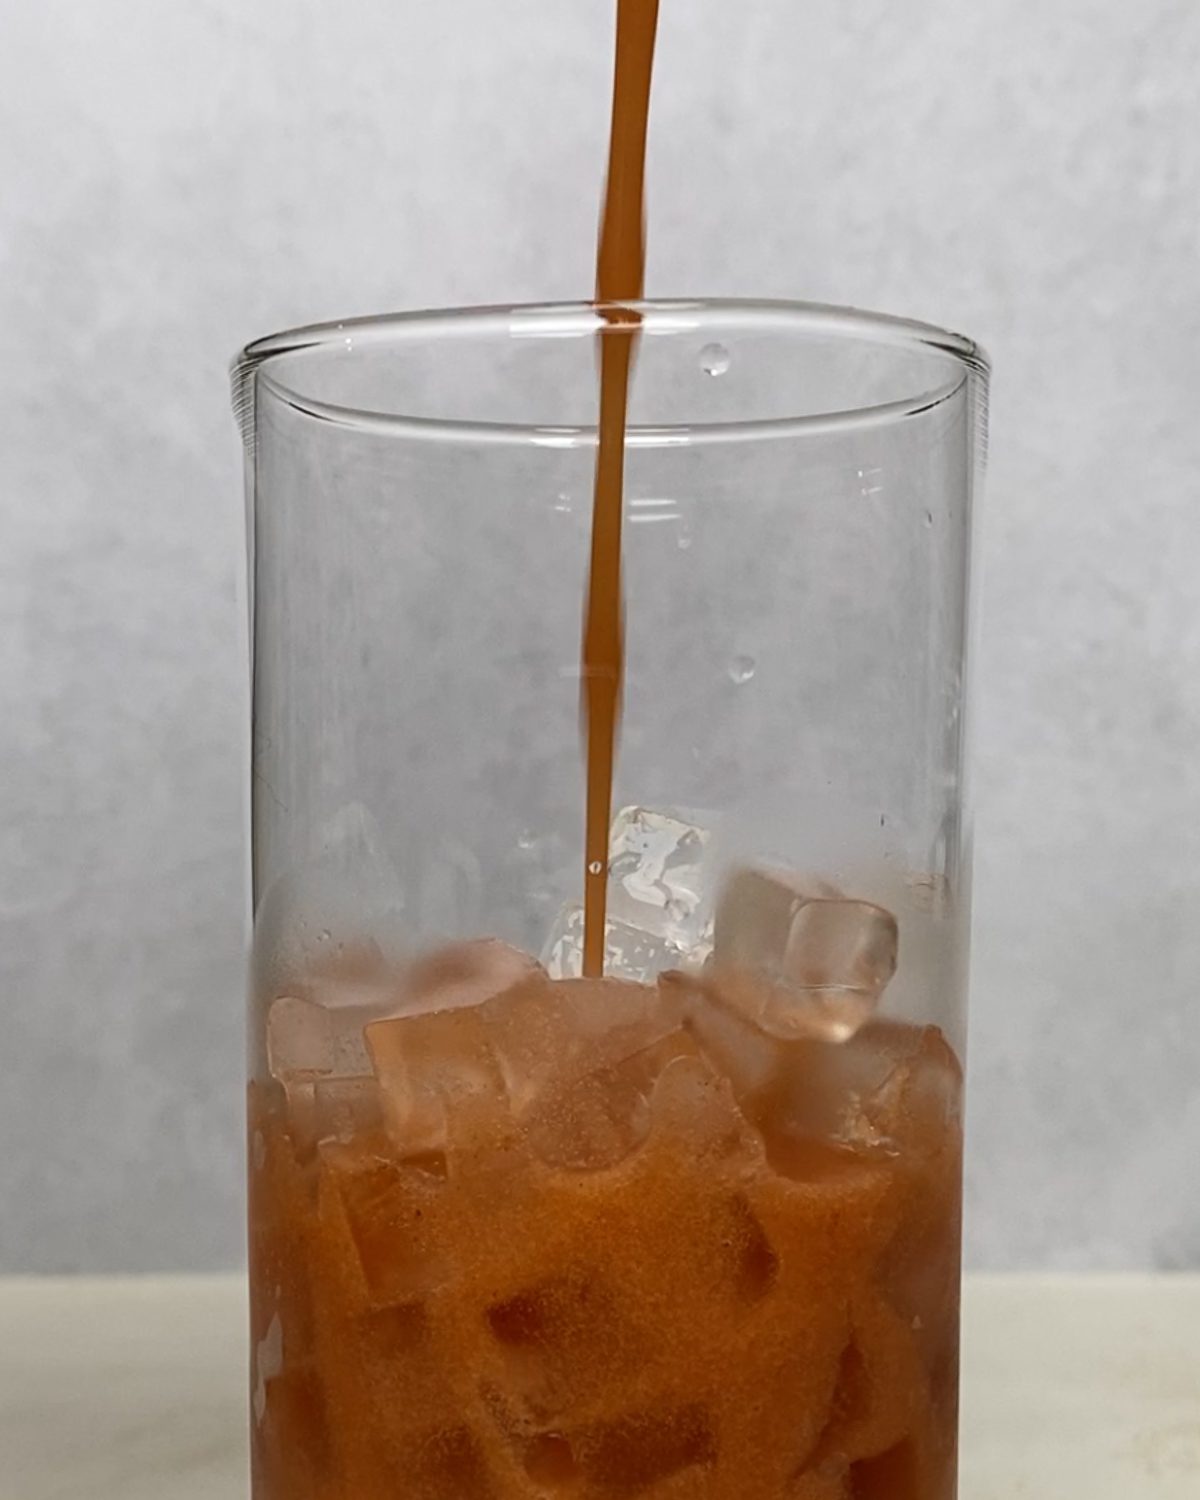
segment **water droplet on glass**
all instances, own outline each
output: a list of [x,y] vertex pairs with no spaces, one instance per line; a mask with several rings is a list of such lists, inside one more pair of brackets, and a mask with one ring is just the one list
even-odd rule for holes
[[331,939],[331,933],[329,929],[321,929],[318,934],[318,942],[323,944],[328,943]]
[[520,849],[527,851],[533,848],[537,841],[536,836],[531,830],[524,830],[518,835],[517,844]]
[[692,545],[692,540],[691,536],[685,534],[677,536],[677,546],[679,550],[685,551],[690,549]]
[[570,514],[572,509],[570,497],[566,492],[560,492],[556,497],[553,508],[556,513],[563,514]]
[[742,685],[749,682],[755,675],[757,667],[755,659],[747,655],[737,655],[729,665],[729,676],[736,685]]
[[700,350],[700,364],[703,371],[711,377],[719,377],[728,371],[732,362],[730,354],[726,347],[718,343],[709,343]]
[[931,511],[925,510],[924,517],[925,523],[927,527],[932,527],[933,523],[933,516]]
[[592,861],[588,866],[588,873],[593,876],[600,876],[604,870],[604,864],[600,861]]

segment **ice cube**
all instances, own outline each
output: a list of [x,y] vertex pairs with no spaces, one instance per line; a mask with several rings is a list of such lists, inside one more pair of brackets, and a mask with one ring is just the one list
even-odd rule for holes
[[963,1081],[961,1064],[941,1031],[935,1027],[916,1028],[900,1023],[879,1023],[863,1032],[862,1041],[875,1044],[883,1056],[894,1060],[894,1064],[874,1089],[862,1092],[858,1128],[870,1143],[933,1153],[943,1148],[947,1130],[960,1124]]
[[495,1338],[503,1348],[526,1348],[530,1346],[545,1346],[556,1341],[555,1334],[560,1337],[577,1335],[581,1321],[581,1313],[590,1310],[595,1297],[595,1289],[577,1277],[565,1277],[536,1285],[488,1308],[487,1321]]
[[[813,1454],[815,1468],[835,1462],[851,1464],[880,1455],[903,1441],[926,1400],[927,1383],[909,1326],[881,1296],[869,1294],[856,1295],[851,1308],[850,1340],[843,1354],[828,1425]],[[854,1494],[914,1496],[931,1492],[924,1485],[870,1490],[855,1485]]]
[[891,913],[873,903],[846,898],[825,884],[806,885],[791,875],[760,869],[738,869],[721,892],[715,923],[714,978],[723,998],[763,1030],[781,1038],[809,1037],[841,1042],[852,1036],[873,1013],[897,963],[897,925]]
[[381,1089],[384,1120],[391,1137],[407,1155],[444,1151],[448,1138],[448,1110],[455,1106],[464,1111],[472,1098],[485,1115],[505,1108],[505,1084],[481,1013],[486,1003],[523,982],[536,982],[543,974],[534,959],[496,940],[488,939],[445,948],[417,963],[406,979],[398,1014],[374,1021],[366,1030],[366,1045]]
[[872,903],[854,900],[820,898],[805,901],[797,910],[790,929],[783,964],[789,982],[803,989],[842,988],[877,998],[894,973],[896,965],[897,931],[893,914]]
[[781,1045],[789,1056],[786,1065],[778,1069],[761,1104],[777,1137],[794,1142],[822,1142],[860,1154],[937,1153],[943,1149],[957,1113],[962,1078],[957,1060],[937,1027],[920,1028],[899,1022],[872,1020],[847,1042],[801,1041]]
[[452,1271],[435,1224],[444,1184],[417,1169],[382,1158],[360,1144],[322,1144],[319,1159],[318,1205],[322,1221],[331,1226],[344,1225],[361,1271],[368,1304],[373,1308],[407,1306],[443,1283]]
[[687,1152],[694,1161],[713,1160],[727,1162],[738,1157],[750,1166],[762,1160],[762,1143],[738,1106],[730,1081],[716,1072],[710,1061],[697,1050],[689,1054],[682,1049],[657,1077],[651,1099],[653,1129],[663,1141]]
[[[613,979],[552,981],[525,966],[525,978],[476,1003],[410,1013],[379,1021],[368,1028],[368,1044],[382,1088],[388,1130],[406,1153],[443,1150],[450,1138],[452,1121],[472,1115],[476,1140],[492,1129],[499,1138],[514,1123],[554,1155],[553,1137],[574,1134],[575,1146],[561,1148],[560,1161],[580,1152],[590,1159],[596,1139],[619,1118],[625,1121],[617,1135],[637,1116],[638,1058],[681,1027],[681,998],[656,988]],[[610,1140],[601,1153],[610,1155],[619,1148]]]
[[650,1113],[645,1091],[616,1073],[608,1077],[599,1072],[540,1100],[522,1121],[523,1131],[533,1153],[546,1164],[572,1171],[597,1171],[615,1166],[632,1154],[650,1134]]
[[352,1140],[355,1136],[373,1131],[381,1125],[381,1100],[374,1077],[332,1077],[317,1079],[313,1088],[317,1140]]
[[961,1094],[961,1068],[941,1031],[889,1020],[871,1020],[846,1041],[810,1036],[783,1038],[769,1034],[729,1000],[730,986],[703,976],[670,976],[662,982],[676,987],[684,997],[687,1029],[695,1036],[707,1064],[731,1087],[737,1108],[756,1132],[762,1132],[776,1169],[790,1156],[808,1161],[814,1142],[842,1153],[847,1149],[894,1154],[898,1148],[937,1151],[943,1146],[947,1124],[955,1121]]
[[598,1171],[616,1166],[636,1151],[650,1135],[653,1120],[651,1100],[664,1070],[683,1054],[696,1049],[688,1034],[676,1031],[620,1060],[597,1068],[577,1078],[567,1074],[537,1097],[520,1120],[532,1153],[547,1164],[574,1171]]
[[663,983],[677,989],[686,1006],[686,1025],[699,1041],[704,1053],[718,1073],[729,1080],[738,1098],[744,1100],[760,1095],[768,1087],[786,1061],[784,1044],[758,1027],[739,1010],[725,1003],[722,989],[706,976],[671,976],[665,977]]
[[569,1266],[560,1272],[517,1287],[487,1308],[486,1319],[502,1376],[483,1396],[501,1426],[515,1432],[530,1426],[568,1431],[583,1412],[593,1410],[621,1366],[640,1367],[646,1356],[643,1331],[624,1317],[622,1302],[593,1266]]
[[279,997],[272,1002],[267,1017],[267,1054],[270,1073],[286,1086],[291,1081],[312,1081],[321,1076],[355,1077],[369,1076],[371,1069],[363,1037],[363,1025],[376,1014],[371,1007],[354,1006],[330,1007],[309,999],[289,995]]
[[289,1133],[300,1156],[307,1156],[322,1138],[343,1138],[356,1127],[369,1128],[377,1122],[379,1108],[363,1033],[364,1025],[376,1015],[373,1007],[353,1006],[330,1008],[298,996],[282,996],[273,1001],[267,1016],[266,1037],[268,1067],[273,1077],[282,1084],[287,1103]]
[[[680,968],[689,959],[685,950],[663,937],[632,926],[610,916],[606,922],[605,937],[605,974],[615,978],[639,981],[654,980],[660,972]],[[572,902],[562,908],[542,953],[542,961],[551,977],[557,979],[579,978],[582,974],[585,921],[584,906]]]
[[406,1156],[444,1151],[449,1137],[448,1118],[451,1108],[470,1109],[472,1099],[479,1108],[504,1111],[504,1083],[480,1018],[478,1005],[378,1020],[367,1028],[367,1041],[381,1089],[385,1125],[394,1143]]
[[609,846],[609,907],[613,920],[665,940],[686,954],[702,944],[710,914],[709,873],[705,857],[710,838],[708,831],[669,814],[640,807],[626,807],[618,813],[611,828]]
[[327,1141],[350,1141],[357,1135],[377,1130],[382,1124],[381,1101],[375,1079],[371,1077],[320,1077],[294,1077],[284,1084],[288,1110],[288,1131],[300,1159],[307,1159],[320,1143]]
[[679,1030],[683,1014],[682,997],[673,990],[611,978],[532,983],[516,988],[487,1007],[486,1019],[492,1044],[500,1061],[514,1110],[521,1115],[538,1098],[605,1069],[613,1069],[638,1058]]

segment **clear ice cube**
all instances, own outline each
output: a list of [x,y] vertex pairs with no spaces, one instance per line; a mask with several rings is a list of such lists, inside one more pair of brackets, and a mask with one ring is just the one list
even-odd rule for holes
[[313,1102],[315,1118],[315,1137],[317,1141],[335,1140],[348,1141],[378,1128],[381,1123],[381,1100],[375,1079],[371,1077],[332,1077],[317,1079],[313,1087]]
[[680,1050],[656,1079],[651,1099],[653,1127],[663,1139],[684,1144],[696,1160],[741,1158],[746,1166],[756,1166],[761,1156],[761,1143],[739,1108],[733,1087],[694,1046],[691,1052]]
[[329,1225],[341,1220],[354,1245],[371,1307],[375,1308],[404,1306],[420,1300],[445,1281],[451,1271],[434,1227],[443,1184],[426,1172],[382,1158],[358,1144],[322,1144],[318,1169],[318,1199],[322,1220]]
[[283,1085],[288,1099],[288,1130],[299,1157],[306,1161],[324,1142],[352,1140],[363,1131],[377,1130],[381,1123],[380,1095],[373,1079],[338,1079],[295,1077]]
[[577,1077],[625,1062],[672,1035],[682,1023],[682,999],[670,990],[607,977],[599,979],[566,980],[521,991],[492,1008],[498,1044],[503,1053],[515,1099],[520,1102],[529,1082],[538,1086],[548,1067],[559,1077]]
[[309,999],[288,995],[275,999],[269,1009],[266,1028],[268,1066],[273,1077],[285,1084],[298,1080],[314,1081],[318,1077],[356,1078],[370,1075],[371,1068],[363,1038],[363,1026],[375,1013],[373,1008],[354,1006],[330,1007]]
[[934,1027],[916,1028],[882,1023],[866,1032],[864,1039],[879,1036],[878,1048],[897,1061],[876,1089],[861,1094],[861,1114],[858,1127],[870,1144],[906,1143],[915,1150],[943,1140],[948,1125],[960,1122],[963,1080],[961,1064],[941,1031]]
[[710,875],[706,854],[711,836],[709,831],[666,813],[635,806],[620,810],[611,827],[609,845],[609,911],[615,921],[660,938],[688,954],[703,943],[711,907]]
[[381,1090],[384,1121],[394,1140],[406,1151],[420,1153],[444,1150],[448,1137],[448,1109],[482,1108],[486,1113],[504,1106],[504,1081],[483,1015],[485,1005],[515,986],[544,977],[536,961],[503,943],[490,939],[448,947],[416,964],[407,979],[397,1015],[375,1020],[366,1030],[366,1043]]
[[948,1124],[957,1120],[961,1104],[962,1073],[956,1056],[939,1029],[874,1018],[845,1043],[805,1040],[779,1044],[783,1061],[760,1098],[769,1099],[770,1124],[778,1139],[820,1141],[861,1151],[914,1156],[944,1148]]
[[[610,915],[605,927],[605,975],[635,981],[653,981],[660,972],[681,967],[690,959],[686,950],[662,936],[631,925]],[[542,952],[542,961],[548,973],[555,979],[578,978],[582,975],[585,922],[584,907],[571,902],[562,908]]]
[[[578,1069],[596,1058],[585,1051],[576,1059],[574,1068],[565,1071],[537,1096],[521,1117],[522,1130],[533,1153],[546,1164],[576,1171],[595,1171],[613,1167],[631,1155],[649,1138],[654,1120],[650,1103],[664,1071],[682,1056],[695,1053],[695,1045],[685,1032],[674,1030],[623,1057],[618,1054],[635,1044],[635,1036],[627,1031],[624,1043],[605,1049],[601,1065],[579,1074]],[[646,1017],[644,1037],[663,1029]]]
[[270,1074],[282,1085],[287,1102],[290,1132],[297,1150],[308,1155],[322,1139],[347,1139],[355,1130],[376,1128],[380,1118],[380,1107],[363,1028],[377,1016],[384,1002],[376,995],[370,1003],[359,1002],[356,989],[348,993],[331,980],[332,988],[325,992],[328,1003],[302,995],[280,995],[269,1006],[265,1031],[267,1063]]
[[784,1039],[808,1037],[845,1042],[870,1018],[897,965],[897,925],[893,914],[876,904],[847,898],[824,883],[805,884],[793,875],[760,869],[735,870],[720,895],[715,921],[714,978],[725,1000],[763,1030]]
[[571,1171],[600,1171],[617,1165],[640,1147],[650,1135],[651,1118],[647,1090],[639,1078],[626,1076],[622,1069],[597,1072],[540,1098],[522,1120],[523,1134],[535,1156],[548,1165]]
[[582,1266],[567,1266],[533,1282],[514,1286],[486,1310],[486,1320],[503,1372],[503,1381],[489,1388],[483,1398],[501,1427],[510,1431],[530,1428],[556,1431],[560,1446],[538,1456],[552,1462],[535,1466],[550,1470],[546,1479],[558,1478],[569,1484],[578,1478],[567,1434],[583,1416],[591,1416],[612,1375],[612,1350],[641,1350],[641,1330],[627,1324],[622,1303],[601,1275],[584,1273]]
[[756,1097],[769,1089],[780,1069],[786,1062],[786,1045],[748,1019],[742,1010],[727,1004],[718,985],[707,976],[673,975],[663,981],[664,987],[677,991],[685,1008],[686,1026],[719,1076],[728,1080],[739,1100]]

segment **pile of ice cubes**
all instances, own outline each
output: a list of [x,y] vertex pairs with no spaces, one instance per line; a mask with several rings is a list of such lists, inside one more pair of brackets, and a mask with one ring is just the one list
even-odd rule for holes
[[[735,868],[722,882],[713,859],[711,831],[673,814],[629,806],[618,814],[611,830],[605,973],[646,982],[671,969],[708,973],[730,1001],[768,1032],[783,1037],[817,1035],[840,1041],[853,1034],[873,1012],[896,967],[898,938],[895,916],[876,904],[848,898],[824,882],[761,866]],[[551,978],[577,977],[582,971],[584,914],[581,904],[564,905],[541,955]]]
[[382,1127],[416,1153],[443,1153],[455,1128],[485,1136],[504,1132],[497,1106],[562,1165],[618,1158],[649,1125],[643,1102],[662,1068],[687,1050],[681,988],[654,984],[664,972],[683,971],[705,993],[717,1028],[729,1023],[764,1041],[847,1041],[872,1016],[897,964],[897,924],[890,912],[813,880],[763,866],[734,868],[721,879],[710,831],[673,813],[628,806],[617,815],[611,833],[605,980],[582,981],[583,908],[565,905],[538,961],[494,939],[460,943],[403,968],[386,969],[339,990],[336,976],[326,976],[319,988],[274,999],[267,1020],[267,1066],[286,1092],[294,1130],[310,1144]]

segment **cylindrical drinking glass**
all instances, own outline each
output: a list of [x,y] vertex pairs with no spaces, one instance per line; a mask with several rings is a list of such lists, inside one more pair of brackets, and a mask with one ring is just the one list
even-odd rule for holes
[[610,837],[605,979],[581,976],[584,802],[580,651],[596,456],[596,344],[629,328],[586,304],[417,314],[304,329],[250,345],[235,368],[235,402],[245,442],[252,556],[254,945],[248,1041],[254,1500],[524,1500],[551,1495],[758,1500],[951,1500],[955,1484],[962,1082],[970,838],[964,763],[971,515],[984,455],[987,364],[973,343],[925,325],[804,304],[643,303],[627,443],[624,530],[625,683]]

